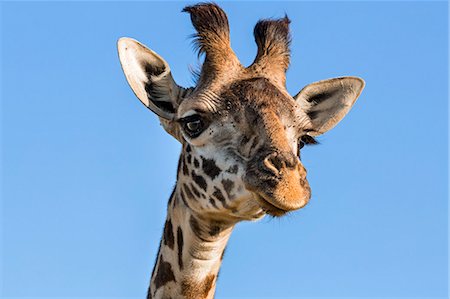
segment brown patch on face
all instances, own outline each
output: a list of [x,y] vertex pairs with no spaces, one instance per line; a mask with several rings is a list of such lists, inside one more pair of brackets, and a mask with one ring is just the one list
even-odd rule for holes
[[215,200],[211,197],[210,196],[209,201],[214,208],[218,208],[217,207]]
[[221,170],[216,164],[214,160],[210,159],[202,158],[202,168],[206,175],[207,175],[213,180],[220,174]]
[[161,258],[156,275],[154,279],[154,282],[156,290],[163,286],[172,281],[176,282],[174,274],[172,269],[172,265],[169,263],[163,260],[163,259],[162,255]]
[[222,179],[222,184],[226,193],[227,193],[228,196],[230,199],[232,190],[234,187],[234,182],[228,179],[224,179],[223,181]]
[[174,247],[174,239],[173,228],[171,220],[170,219],[165,222],[164,231],[164,244],[170,248],[171,249],[175,248]]
[[205,179],[201,175],[197,175],[193,170],[191,173],[191,176],[193,180],[199,187],[205,191],[206,191],[207,187],[207,184]]
[[181,284],[181,292],[183,296],[187,299],[196,299],[207,298],[209,293],[213,286],[216,275],[212,274],[209,274],[200,282],[192,280],[183,280]]
[[226,200],[222,193],[220,189],[214,186],[214,191],[212,195],[213,196],[220,201],[225,208],[228,208],[228,203],[227,205]]

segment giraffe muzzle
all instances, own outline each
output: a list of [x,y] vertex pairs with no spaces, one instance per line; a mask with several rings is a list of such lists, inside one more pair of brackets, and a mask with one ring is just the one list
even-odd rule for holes
[[265,156],[259,156],[248,164],[247,172],[244,179],[247,190],[253,192],[255,199],[268,214],[275,216],[282,216],[287,212],[296,210],[301,208],[307,204],[311,196],[311,192],[309,184],[306,178],[306,171],[298,158],[290,153],[277,153],[275,152]]

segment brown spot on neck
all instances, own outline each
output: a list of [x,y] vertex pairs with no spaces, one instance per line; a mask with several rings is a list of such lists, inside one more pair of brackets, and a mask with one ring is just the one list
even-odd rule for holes
[[196,299],[207,298],[209,293],[213,287],[216,276],[215,274],[208,274],[201,282],[190,280],[186,280],[182,281],[181,286],[181,291],[183,296],[187,299]]
[[187,184],[185,184],[187,183],[183,184],[184,193],[185,192],[187,197],[191,199],[195,199],[194,194],[193,196],[192,192]]
[[199,167],[199,162],[196,157],[195,159],[194,157],[194,167],[197,168]]
[[174,247],[174,239],[173,226],[171,221],[170,219],[166,221],[164,228],[164,244],[170,248],[171,249],[175,248]]
[[183,233],[181,227],[178,227],[177,232],[177,236],[178,254],[178,262],[180,270],[182,270],[184,266],[183,263],[183,245],[184,247]]
[[213,237],[218,235],[223,229],[225,226],[224,224],[219,222],[216,222],[212,224],[209,230],[209,234]]
[[185,161],[186,160],[181,157],[180,159],[181,167],[182,170],[184,175],[187,176],[189,174],[189,170]]
[[190,187],[193,193],[197,199],[201,197],[201,193],[199,191],[194,185],[195,184],[190,184]]
[[158,269],[156,275],[154,279],[155,289],[155,291],[161,287],[172,281],[176,282],[174,274],[172,269],[172,265],[164,260],[162,256],[161,255]]
[[203,238],[204,233],[198,221],[195,217],[191,215],[189,219],[189,222],[191,229],[195,236],[196,236],[201,240],[205,242],[207,242],[207,240]]

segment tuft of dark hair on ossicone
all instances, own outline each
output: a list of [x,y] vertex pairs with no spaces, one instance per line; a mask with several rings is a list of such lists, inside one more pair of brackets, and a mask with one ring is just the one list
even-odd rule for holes
[[186,6],[181,12],[188,12],[190,15],[192,23],[197,32],[197,33],[193,35],[195,44],[196,44],[199,52],[199,55],[210,50],[214,50],[215,46],[224,42],[229,44],[229,25],[227,17],[224,11],[215,3],[201,3],[191,6]]
[[285,14],[285,17],[280,19],[263,19],[257,22],[254,29],[254,37],[258,47],[258,53],[255,62],[263,58],[271,60],[279,60],[285,70],[288,68],[290,60],[290,48],[291,38],[289,28],[290,20]]

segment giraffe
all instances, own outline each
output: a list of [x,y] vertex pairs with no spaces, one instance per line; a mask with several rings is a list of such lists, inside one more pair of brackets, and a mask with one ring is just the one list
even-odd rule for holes
[[300,159],[300,150],[304,145],[316,142],[314,138],[333,128],[349,111],[361,93],[365,83],[359,77],[342,77],[320,81],[306,86],[294,97],[286,91],[285,74],[290,62],[289,18],[259,20],[254,28],[254,37],[258,48],[254,62],[248,67],[242,66],[231,47],[228,20],[224,11],[216,4],[202,3],[185,7],[182,11],[189,13],[196,32],[195,41],[201,54],[205,56],[196,87],[184,88],[175,83],[168,64],[162,57],[139,42],[130,38],[121,38],[118,42],[119,58],[128,83],[138,99],[158,117],[164,129],[181,143],[182,148],[178,164],[177,182],[167,204],[167,216],[156,260],[150,281],[147,298],[213,298],[218,275],[226,245],[234,227],[239,221],[260,219],[266,215],[278,217],[306,206],[311,196],[305,169]]

